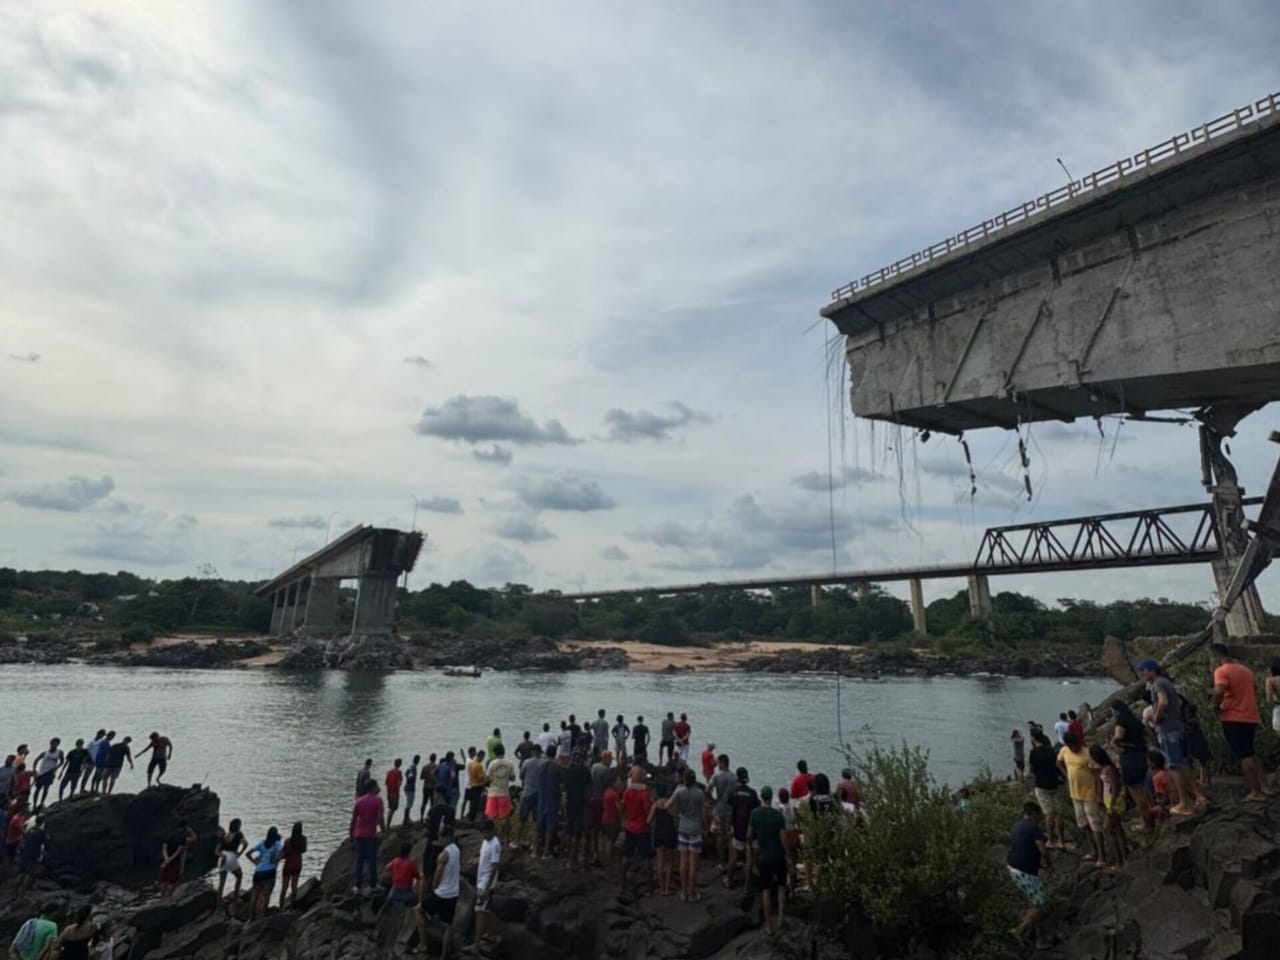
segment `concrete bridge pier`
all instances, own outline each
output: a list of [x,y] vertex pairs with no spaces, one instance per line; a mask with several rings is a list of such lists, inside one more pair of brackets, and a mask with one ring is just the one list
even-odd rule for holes
[[922,593],[922,581],[918,578],[909,579],[910,603],[914,631],[922,636],[927,633],[927,627],[926,610]]
[[360,578],[353,621],[352,635],[389,633],[393,618],[396,598],[396,575],[368,574]]
[[990,623],[993,617],[993,610],[988,576],[980,574],[970,574],[967,578],[967,584],[971,618],[979,621]]
[[820,585],[816,584],[812,584],[810,587],[811,601],[811,606],[815,609],[819,607],[823,597],[823,591]]
[[340,581],[329,579],[311,579],[302,632],[309,634],[323,634],[333,632],[336,628]]

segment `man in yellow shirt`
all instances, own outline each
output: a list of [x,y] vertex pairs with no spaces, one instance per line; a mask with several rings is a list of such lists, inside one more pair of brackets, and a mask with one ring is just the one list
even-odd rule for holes
[[1067,779],[1068,791],[1073,803],[1076,821],[1079,829],[1088,831],[1091,837],[1094,851],[1092,856],[1086,855],[1084,860],[1093,860],[1101,866],[1105,861],[1103,838],[1104,820],[1097,772],[1099,768],[1091,759],[1087,750],[1075,734],[1068,732],[1064,737],[1064,744],[1058,753],[1057,762]]

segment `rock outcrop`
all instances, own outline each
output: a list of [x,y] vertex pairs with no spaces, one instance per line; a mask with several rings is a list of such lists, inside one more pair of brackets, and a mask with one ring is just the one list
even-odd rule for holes
[[162,843],[183,820],[196,832],[198,840],[188,852],[188,871],[198,874],[213,865],[219,803],[217,795],[206,789],[160,785],[135,794],[86,795],[50,806],[45,816],[48,871],[62,883],[74,887],[101,881],[127,882],[143,871],[158,866]]
[[1048,930],[1064,938],[1047,956],[1053,960],[1257,960],[1276,957],[1280,931],[1280,798],[1261,803],[1238,803],[1163,825],[1160,836],[1113,878],[1093,869],[1079,879],[1065,906],[1051,914]]
[[330,638],[324,650],[324,664],[328,667],[347,670],[392,670],[413,667],[413,662],[402,639],[391,634],[363,634]]
[[914,651],[847,651],[832,647],[821,649],[793,649],[748,658],[737,665],[741,669],[753,672],[782,673],[839,671],[850,676],[875,678],[881,676],[997,675],[1003,676],[1056,678],[1103,675],[1104,669],[1093,659],[1067,661],[1055,656],[1034,658],[1013,656],[976,658],[935,655]]

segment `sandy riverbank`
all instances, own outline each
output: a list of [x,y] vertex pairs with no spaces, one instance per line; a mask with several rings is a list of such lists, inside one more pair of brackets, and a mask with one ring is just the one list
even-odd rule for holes
[[[752,657],[767,656],[786,651],[812,651],[824,649],[827,645],[808,642],[755,641],[719,644],[709,647],[680,647],[632,641],[588,641],[568,644],[570,648],[603,650],[616,649],[627,655],[629,670],[641,672],[662,672],[671,667],[680,670],[733,669]],[[842,647],[843,652],[859,653],[862,648]]]

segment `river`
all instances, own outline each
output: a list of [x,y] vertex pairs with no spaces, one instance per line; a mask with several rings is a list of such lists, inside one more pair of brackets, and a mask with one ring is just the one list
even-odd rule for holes
[[[345,834],[357,767],[370,756],[380,777],[394,758],[480,745],[497,725],[510,751],[522,733],[575,714],[593,717],[599,707],[632,721],[639,712],[656,732],[658,718],[668,710],[689,713],[696,751],[709,739],[751,772],[753,785],[789,783],[797,758],[805,757],[814,772],[839,773],[836,682],[833,676],[708,672],[661,674],[626,672],[577,672],[560,675],[487,673],[477,680],[447,678],[431,673],[350,674],[338,672],[284,673],[267,670],[194,670],[27,665],[0,667],[0,748],[7,751],[24,741],[37,753],[54,735],[66,746],[104,726],[132,736],[136,752],[153,729],[172,737],[176,752],[166,781],[180,785],[206,781],[220,796],[223,818],[242,817],[247,835],[259,836],[273,823],[286,833],[292,821],[303,820],[312,843],[311,874]],[[934,776],[953,785],[972,777],[985,762],[998,776],[1011,774],[1010,731],[1032,718],[1049,725],[1059,711],[1099,701],[1115,688],[1109,681],[943,677],[840,681],[841,722],[845,739],[856,744],[909,742],[929,750]],[[145,756],[134,773],[126,770],[117,789],[132,792],[144,785]]]

